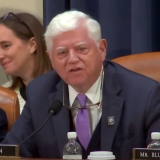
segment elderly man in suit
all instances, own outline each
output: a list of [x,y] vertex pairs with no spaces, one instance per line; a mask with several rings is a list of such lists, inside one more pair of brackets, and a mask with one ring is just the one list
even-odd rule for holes
[[146,147],[151,139],[150,134],[155,131],[160,132],[160,86],[158,82],[130,71],[115,63],[105,60],[107,44],[105,39],[101,39],[101,31],[99,23],[80,11],[68,11],[54,17],[48,26],[45,35],[48,53],[55,71],[50,72],[37,78],[30,83],[27,90],[27,94],[28,100],[20,117],[15,124],[12,129],[3,142],[7,144],[19,144],[42,124],[48,115],[48,109],[51,103],[56,100],[62,101],[64,105],[59,114],[50,119],[46,125],[39,132],[20,147],[20,155],[24,157],[62,158],[62,151],[64,146],[67,141],[67,132],[72,131],[76,131],[78,136],[77,140],[81,145],[83,152],[83,158],[86,159],[90,151],[112,151],[117,159],[131,159],[132,148],[139,147]]

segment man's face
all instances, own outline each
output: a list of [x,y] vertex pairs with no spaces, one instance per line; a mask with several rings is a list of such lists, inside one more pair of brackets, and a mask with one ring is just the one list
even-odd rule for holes
[[88,34],[87,28],[83,26],[79,27],[74,30],[65,32],[57,36],[53,39],[53,46],[50,55],[51,60],[53,67],[65,82],[73,87],[80,87],[85,84],[94,83],[98,77],[100,73],[102,66],[104,59],[105,61],[106,51],[106,41],[102,40],[98,43],[99,45],[96,44],[95,41],[90,38]]

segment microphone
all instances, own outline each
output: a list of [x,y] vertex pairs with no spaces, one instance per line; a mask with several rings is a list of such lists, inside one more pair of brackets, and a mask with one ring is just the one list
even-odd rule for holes
[[[4,145],[6,144],[0,145],[1,150],[0,148],[0,156],[17,156],[15,157],[19,156],[19,148],[20,147],[28,140],[39,131],[43,128],[50,118],[52,116],[54,116],[58,114],[62,108],[63,106],[62,102],[61,102],[57,100],[53,102],[51,106],[50,106],[48,111],[49,113],[49,115],[40,127],[37,129],[28,137],[21,143],[20,144],[18,147],[18,145]],[[17,153],[18,150],[18,155]],[[4,153],[3,151],[4,149]]]
[[48,111],[49,113],[49,115],[41,126],[36,130],[28,137],[18,146],[21,146],[29,139],[34,135],[40,130],[41,130],[46,123],[47,123],[51,116],[53,116],[57,115],[63,106],[62,102],[58,101],[54,101],[50,107]]

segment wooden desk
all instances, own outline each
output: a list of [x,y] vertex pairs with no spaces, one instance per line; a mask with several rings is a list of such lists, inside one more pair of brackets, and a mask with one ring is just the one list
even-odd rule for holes
[[61,160],[59,159],[53,159],[45,158],[47,159],[43,158],[23,158],[9,157],[0,157],[0,160]]
[[60,159],[55,159],[49,158],[51,159],[47,158],[46,159],[44,158],[18,158],[12,157],[14,158],[9,157],[11,158],[7,157],[0,157],[0,160],[62,160]]

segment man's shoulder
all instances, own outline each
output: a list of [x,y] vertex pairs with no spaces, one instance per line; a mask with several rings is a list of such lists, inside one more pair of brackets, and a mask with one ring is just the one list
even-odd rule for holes
[[[119,82],[120,83],[122,84],[123,82],[125,85],[129,84],[127,85],[138,86],[136,87],[141,86],[151,87],[159,85],[160,84],[156,81],[150,78],[138,73],[132,71],[114,62],[110,61],[108,61],[108,66],[111,71],[116,75]],[[145,86],[148,85],[150,86]]]
[[38,93],[39,91],[43,92],[41,91],[45,92],[53,90],[53,88],[57,86],[57,85],[61,80],[61,79],[57,73],[55,72],[57,71],[52,70],[54,71],[51,71],[45,74],[41,75],[37,77],[32,81],[31,81],[27,87],[27,90],[30,90],[28,91],[33,93],[34,92]]

